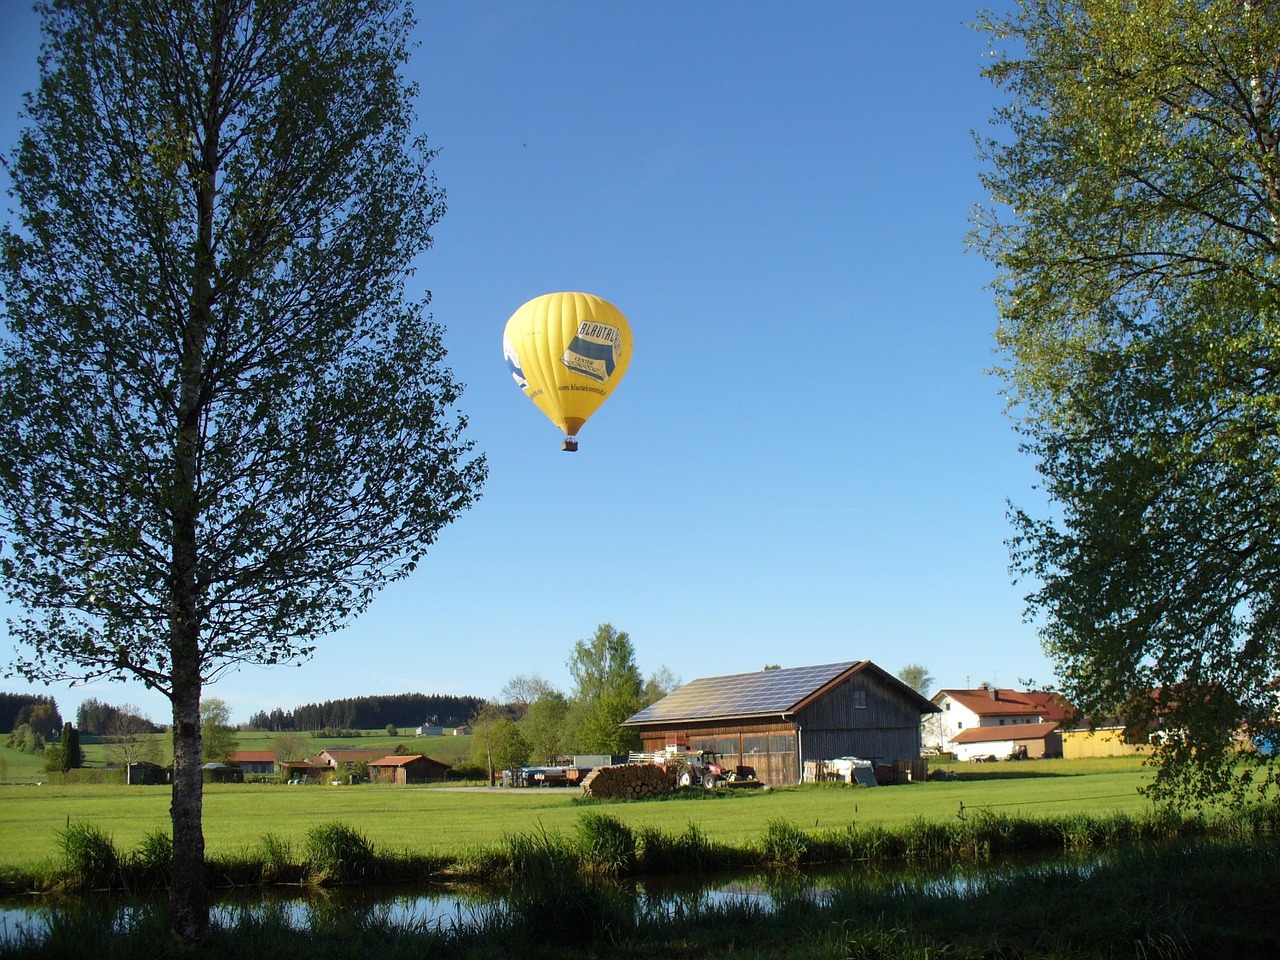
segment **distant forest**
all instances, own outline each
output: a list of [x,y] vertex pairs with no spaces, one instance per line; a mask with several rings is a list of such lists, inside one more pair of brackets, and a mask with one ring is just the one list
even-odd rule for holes
[[43,736],[57,735],[63,726],[63,721],[60,715],[54,698],[36,695],[0,692],[0,733],[7,734],[23,724],[29,724]]
[[482,698],[416,694],[359,697],[302,705],[289,712],[278,708],[269,712],[260,711],[249,718],[246,728],[276,732],[291,730],[298,731],[380,729],[390,724],[399,727],[416,727],[420,725],[456,726],[469,722],[484,702]]

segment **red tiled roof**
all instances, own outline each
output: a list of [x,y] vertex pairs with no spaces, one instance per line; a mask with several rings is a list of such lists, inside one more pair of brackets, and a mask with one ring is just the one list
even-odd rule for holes
[[1023,716],[1036,716],[1048,721],[1060,722],[1074,713],[1074,708],[1057,693],[1038,691],[1025,692],[1006,688],[979,689],[943,690],[936,697],[945,694],[976,714],[983,717],[1000,716],[1010,717]]
[[276,758],[273,751],[232,751],[229,756],[230,762],[234,763],[249,762],[275,762]]
[[388,767],[399,766],[403,766],[414,761],[428,759],[423,755],[407,755],[405,756],[387,756],[381,759],[369,762],[368,766]]
[[326,755],[338,763],[358,762],[382,758],[387,755],[385,750],[353,749],[334,748],[321,751],[320,755]]
[[951,738],[950,742],[960,744],[1043,739],[1054,731],[1058,726],[1056,722],[1043,722],[1041,723],[1002,725],[977,727],[962,731]]

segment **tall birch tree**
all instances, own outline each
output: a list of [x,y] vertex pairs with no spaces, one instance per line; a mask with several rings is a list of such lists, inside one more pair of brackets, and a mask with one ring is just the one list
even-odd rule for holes
[[382,586],[411,572],[441,529],[477,498],[485,473],[454,407],[461,389],[444,363],[441,330],[404,287],[444,208],[425,140],[415,129],[414,89],[403,77],[411,19],[402,0],[119,0],[40,3],[43,30],[40,85],[26,100],[26,130],[6,163],[17,215],[0,237],[4,332],[0,345],[0,586],[14,605],[9,630],[22,647],[16,667],[30,679],[135,678],[171,700],[174,765],[171,926],[183,940],[203,937],[209,921],[203,862],[200,702],[203,686],[240,665],[295,663],[311,654],[316,639],[361,613]]

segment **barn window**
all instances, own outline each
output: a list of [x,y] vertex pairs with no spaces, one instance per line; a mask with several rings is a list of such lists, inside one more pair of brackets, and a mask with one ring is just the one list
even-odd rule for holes
[[864,709],[867,707],[866,698],[866,691],[862,689],[856,689],[851,691],[852,705],[855,709]]
[[768,736],[744,736],[742,739],[742,755],[757,754],[766,754],[768,746]]
[[769,737],[769,752],[773,754],[794,754],[796,747],[794,734],[774,734]]

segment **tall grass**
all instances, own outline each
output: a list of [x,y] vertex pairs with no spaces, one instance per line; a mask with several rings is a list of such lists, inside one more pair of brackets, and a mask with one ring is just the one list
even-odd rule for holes
[[[921,880],[868,878],[868,870],[848,871],[819,896],[792,871],[780,871],[767,887],[769,900],[692,898],[677,909],[668,901],[656,909],[597,875],[564,869],[577,840],[537,831],[508,838],[507,860],[521,865],[504,884],[506,901],[449,922],[393,921],[384,908],[333,901],[322,893],[302,917],[270,904],[228,911],[198,952],[201,958],[267,956],[280,960],[375,956],[383,958],[611,957],[678,957],[813,960],[876,958],[903,960],[1022,958],[1030,960],[1102,960],[1121,956],[1178,960],[1217,956],[1257,960],[1280,956],[1280,859],[1274,838],[1249,834],[1126,847],[1095,859],[1087,866],[1042,866],[966,874],[960,883],[942,872]],[[110,960],[160,955],[168,942],[162,909],[140,905],[125,911],[51,908],[43,930],[17,931],[0,944],[0,954],[15,957],[92,957]]]
[[122,880],[121,859],[110,836],[92,824],[81,821],[72,821],[57,835],[62,854],[61,884],[67,889],[78,891],[109,889],[119,886]]
[[[1031,818],[982,811],[944,820],[919,819],[897,826],[847,824],[843,826],[805,829],[781,817],[768,822],[759,837],[734,845],[716,841],[692,821],[674,833],[651,825],[634,828],[599,807],[584,810],[571,834],[542,829],[508,834],[500,842],[443,857],[381,848],[355,827],[337,821],[311,828],[299,849],[287,838],[271,832],[236,853],[208,858],[209,878],[215,886],[247,886],[305,882],[317,886],[423,881],[448,877],[470,881],[511,880],[539,871],[612,877],[675,874],[771,865],[792,866],[838,863],[877,864],[988,861],[1014,854],[1089,853],[1133,842],[1212,837],[1227,840],[1264,839],[1273,845],[1280,834],[1280,803],[1271,803],[1224,815],[1151,813],[1142,817],[1121,813]],[[167,885],[172,848],[167,832],[153,830],[132,852],[119,853],[110,836],[92,824],[73,820],[58,835],[61,858],[53,865],[0,876],[0,892],[153,888]]]

